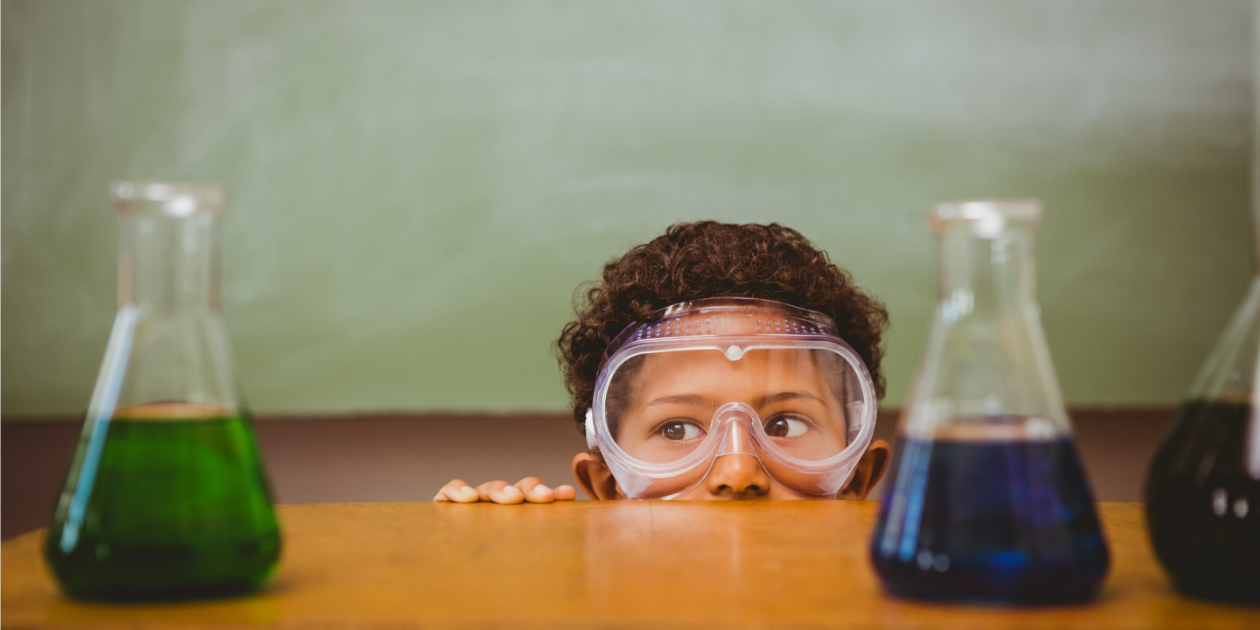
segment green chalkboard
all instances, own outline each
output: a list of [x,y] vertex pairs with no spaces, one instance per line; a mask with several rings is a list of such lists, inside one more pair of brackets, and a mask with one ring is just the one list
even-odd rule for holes
[[931,202],[965,196],[1036,196],[1047,204],[1037,252],[1044,323],[1065,394],[1075,404],[1160,404],[1179,399],[1252,275],[1249,191],[1252,126],[1251,5],[1243,0],[1193,4],[1176,0],[803,2],[649,1],[34,1],[3,0],[3,414],[74,413],[85,408],[114,313],[115,227],[106,184],[117,177],[219,181],[231,195],[224,227],[223,305],[249,400],[260,411],[427,410],[559,410],[567,403],[550,345],[569,316],[572,291],[610,258],[678,221],[706,218],[788,224],[816,241],[890,308],[889,404],[902,402],[935,305],[934,256],[924,217]]

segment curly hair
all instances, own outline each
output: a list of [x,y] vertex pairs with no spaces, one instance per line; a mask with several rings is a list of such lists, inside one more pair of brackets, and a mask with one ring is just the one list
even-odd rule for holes
[[778,224],[731,224],[703,221],[674,224],[661,236],[605,264],[600,279],[580,286],[574,300],[576,319],[565,326],[556,345],[575,420],[583,428],[586,411],[592,403],[599,364],[608,345],[627,325],[669,305],[704,298],[729,296],[768,299],[823,313],[835,321],[839,335],[861,356],[871,374],[879,399],[885,394],[885,380],[881,370],[881,338],[888,325],[888,314],[882,302],[861,290],[846,271],[833,264],[825,253],[796,231]]

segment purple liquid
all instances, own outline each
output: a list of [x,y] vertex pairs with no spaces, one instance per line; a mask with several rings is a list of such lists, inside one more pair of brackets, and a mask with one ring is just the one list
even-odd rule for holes
[[921,599],[1012,604],[1042,604],[1086,601],[1096,596],[1110,561],[1087,483],[1070,437],[1039,441],[989,441],[904,439],[899,443],[897,477],[883,497],[880,518],[871,549],[872,560],[886,590],[895,595]]
[[1153,545],[1159,558],[1180,591],[1195,597],[1256,605],[1260,605],[1260,481],[1251,477],[1245,463],[1252,409],[1250,404],[1198,400],[1187,402],[1153,462],[1147,489],[1147,517]]

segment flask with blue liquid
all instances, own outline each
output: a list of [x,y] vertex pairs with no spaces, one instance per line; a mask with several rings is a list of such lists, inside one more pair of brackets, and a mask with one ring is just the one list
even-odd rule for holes
[[939,251],[939,301],[924,358],[901,420],[892,480],[884,496],[870,555],[886,591],[895,595],[919,599],[1007,604],[1044,604],[1085,601],[1097,595],[1110,561],[1086,476],[1080,463],[1040,323],[1034,291],[1033,236],[1042,212],[1036,200],[982,200],[940,204],[929,217]]

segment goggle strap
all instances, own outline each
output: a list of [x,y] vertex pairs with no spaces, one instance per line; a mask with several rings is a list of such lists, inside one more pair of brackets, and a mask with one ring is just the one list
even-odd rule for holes
[[596,446],[595,429],[593,419],[593,409],[588,409],[585,416],[585,432],[588,450],[594,450]]

